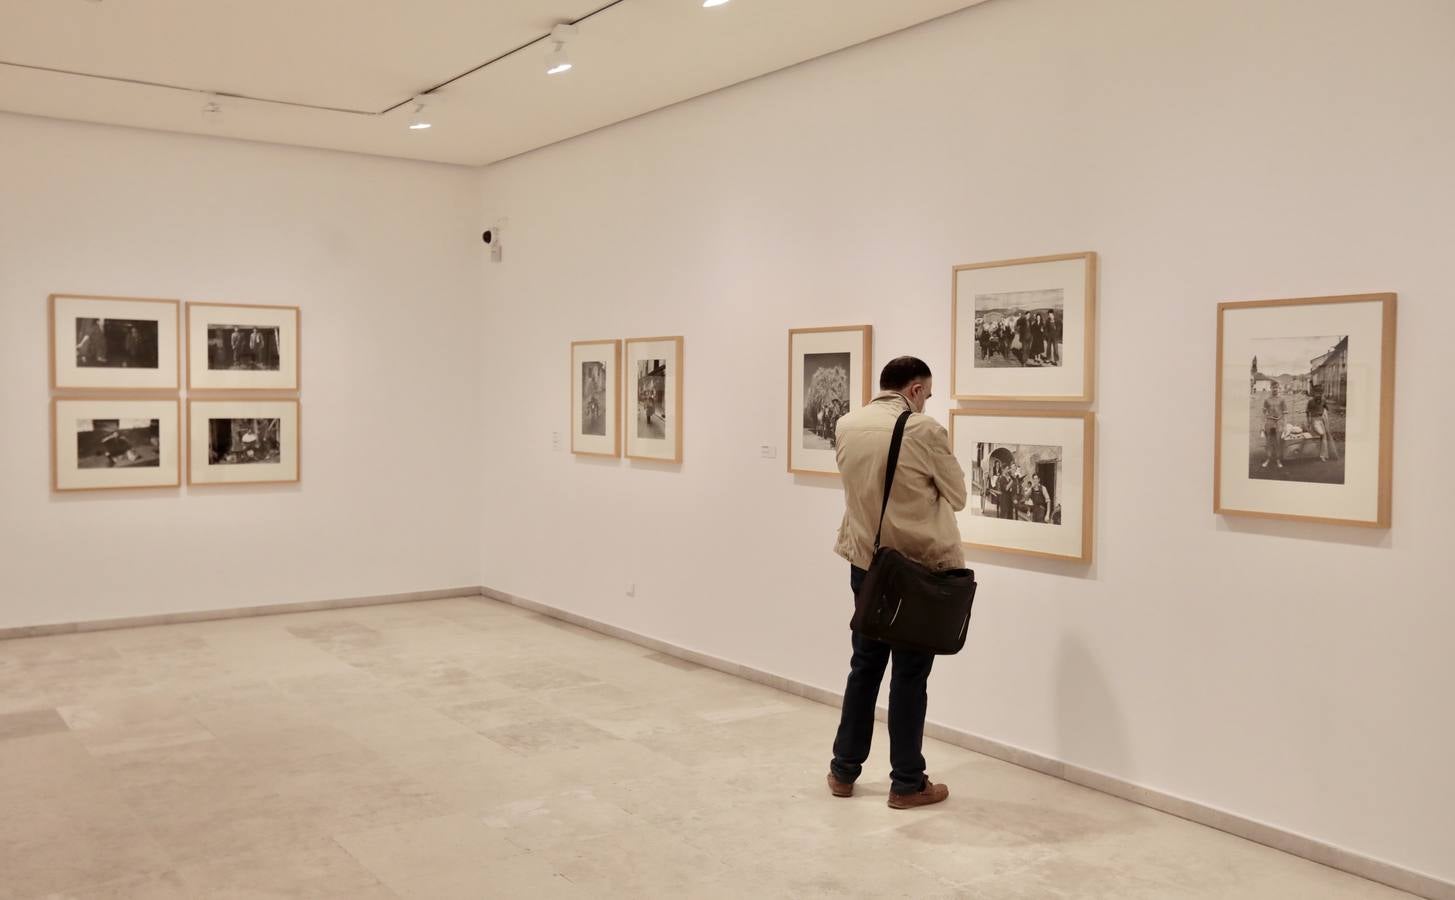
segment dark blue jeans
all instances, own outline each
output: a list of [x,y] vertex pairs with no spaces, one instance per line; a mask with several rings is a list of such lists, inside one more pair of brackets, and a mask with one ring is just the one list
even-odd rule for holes
[[[869,755],[875,719],[875,707],[885,669],[892,656],[893,664],[890,688],[888,721],[893,793],[915,793],[923,788],[926,764],[922,752],[924,723],[927,706],[927,682],[934,660],[934,654],[904,650],[893,650],[888,644],[861,637],[856,631],[852,636],[853,651],[838,731],[834,744],[831,771],[840,781],[852,783],[858,778]],[[862,569],[851,567],[851,587],[856,595],[866,573]]]

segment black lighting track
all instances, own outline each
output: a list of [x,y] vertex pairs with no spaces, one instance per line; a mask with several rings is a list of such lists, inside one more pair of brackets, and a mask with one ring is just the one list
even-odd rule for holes
[[[416,96],[427,96],[550,38],[548,32],[426,89],[419,91],[378,111],[328,106],[205,89],[119,76],[115,76],[0,60],[0,66],[159,88],[197,94],[298,108],[373,117],[383,116],[412,102]],[[604,5],[566,24],[578,25],[626,1],[612,0]]]

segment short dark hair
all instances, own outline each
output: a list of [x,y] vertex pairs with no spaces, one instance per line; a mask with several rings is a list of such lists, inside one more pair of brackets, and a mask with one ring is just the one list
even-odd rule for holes
[[927,364],[918,358],[907,356],[902,356],[890,361],[883,369],[880,378],[880,389],[885,390],[902,390],[916,380],[929,378],[933,376]]

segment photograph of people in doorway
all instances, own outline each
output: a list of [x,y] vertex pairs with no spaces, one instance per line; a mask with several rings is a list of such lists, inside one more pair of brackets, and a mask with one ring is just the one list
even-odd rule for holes
[[1061,525],[1061,506],[1057,491],[1061,481],[1063,450],[1060,446],[988,443],[977,443],[976,455],[972,465],[969,510],[971,515],[1040,524]]

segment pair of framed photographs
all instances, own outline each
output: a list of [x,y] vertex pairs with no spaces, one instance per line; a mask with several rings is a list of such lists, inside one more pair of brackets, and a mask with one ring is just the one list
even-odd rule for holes
[[[624,454],[627,459],[681,463],[683,456],[683,386],[684,340],[682,336],[572,342],[571,348],[571,450],[573,454],[617,458]],[[623,370],[626,384],[622,390]]]
[[[185,459],[189,484],[293,483],[299,480],[300,415],[298,399],[263,398],[257,394],[299,391],[300,310],[296,307],[190,303],[175,300],[54,294],[49,301],[51,386],[58,395],[52,401],[53,489],[63,491],[179,486]],[[178,398],[184,367],[189,390],[210,396],[189,399],[186,432]]]
[[185,433],[180,399],[119,399],[88,397],[56,397],[52,402],[54,489],[60,491],[179,487],[185,459],[189,485],[291,483],[299,481],[301,412],[299,400],[188,400]]
[[179,391],[184,365],[188,389],[195,391],[297,392],[300,388],[299,371],[300,310],[296,307],[235,305],[188,302],[183,323],[180,300],[64,295],[52,295],[50,302],[51,352],[51,387],[57,390],[124,392]]
[[[1085,404],[1093,400],[1095,372],[1096,253],[1088,252],[960,265],[952,268],[952,395],[956,401]],[[951,410],[951,449],[965,471],[970,495],[966,509],[957,516],[963,540],[968,546],[1003,550],[1047,558],[1089,562],[1092,557],[1095,417],[1093,412],[1036,408],[1030,405],[1004,408],[966,407]]]

